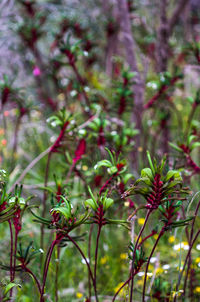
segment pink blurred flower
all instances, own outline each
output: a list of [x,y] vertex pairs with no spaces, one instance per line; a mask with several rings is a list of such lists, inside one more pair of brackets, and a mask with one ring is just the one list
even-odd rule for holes
[[33,75],[36,77],[41,75],[41,72],[39,67],[37,66],[35,66],[33,70]]

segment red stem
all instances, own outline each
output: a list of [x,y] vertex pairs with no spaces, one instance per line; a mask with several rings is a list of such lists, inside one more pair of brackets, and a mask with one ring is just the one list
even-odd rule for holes
[[43,282],[41,291],[40,302],[44,302],[44,296],[43,298],[44,292],[44,290],[47,276],[48,272],[48,270],[51,258],[53,251],[54,248],[56,244],[58,244],[60,240],[55,239],[52,243],[46,257],[46,266],[45,264],[44,269]]
[[37,278],[33,272],[28,268],[25,266],[23,267],[26,271],[27,272],[32,276],[35,281],[36,282],[39,293],[41,294],[41,287],[39,282]]
[[143,292],[142,301],[145,302],[145,294],[146,282],[148,269],[150,262],[151,259],[158,243],[163,234],[164,234],[165,226],[163,226],[154,245],[149,257],[147,263],[146,268],[144,281],[143,286]]
[[[89,263],[91,263],[91,244],[92,236],[92,232],[94,228],[94,224],[93,223],[90,227],[89,235],[88,244],[88,255]],[[89,299],[91,299],[91,289],[90,274],[88,270],[88,283],[89,295]]]
[[[14,281],[13,280],[13,266],[12,262],[13,256],[13,236],[12,225],[10,220],[8,220],[10,231],[10,242],[11,240],[10,245],[10,282]],[[12,296],[12,290],[11,288],[10,295],[10,299]]]
[[14,258],[13,273],[13,280],[14,282],[15,274],[16,260],[17,246],[18,235],[18,231],[15,231],[15,237],[14,252]]
[[92,279],[93,285],[94,288],[96,301],[98,302],[97,292],[96,291],[96,287],[95,280],[92,273],[89,262],[88,262],[86,257],[85,256],[83,252],[77,243],[68,235],[67,234],[68,239],[73,243],[78,250],[85,261],[86,265],[87,265],[89,274],[91,279]]
[[[179,289],[179,288],[182,276],[183,276],[183,273],[184,271],[189,257],[193,246],[195,242],[198,237],[199,233],[200,235],[200,229],[196,234],[193,240],[190,245],[190,247],[188,251],[187,256],[186,256],[184,264],[178,279],[178,282],[176,288],[176,293]],[[176,295],[174,298],[174,302],[176,301]]]
[[140,248],[144,242],[145,241],[149,238],[155,235],[156,233],[155,229],[154,231],[153,229],[152,233],[147,236],[142,240],[138,246],[138,248]]
[[95,255],[95,259],[94,274],[94,278],[95,292],[97,292],[97,285],[96,287],[97,279],[97,275],[96,277],[97,270],[98,254],[99,240],[102,226],[100,224],[98,227],[98,232],[96,240],[96,244]]
[[135,245],[133,253],[133,257],[132,262],[130,275],[131,279],[130,296],[130,300],[128,301],[132,302],[133,289],[134,285],[134,266],[136,251],[138,243],[142,234],[144,230],[150,215],[152,211],[152,209],[149,209],[146,215],[144,224],[143,225],[138,235]]
[[144,108],[147,109],[153,106],[153,105],[159,98],[163,93],[167,91],[170,87],[174,85],[176,81],[178,81],[180,77],[176,76],[177,77],[172,78],[169,84],[170,85],[162,85],[158,92],[149,100],[147,104],[144,105]]
[[115,294],[112,300],[112,302],[114,302],[119,293],[130,281],[132,277],[131,275],[123,284],[118,290]]
[[[190,235],[189,246],[192,242],[192,241],[194,230],[194,226],[197,215],[199,210],[200,204],[200,199],[196,207],[196,209],[194,215],[193,221],[192,222]],[[184,283],[184,287],[183,288],[185,294],[186,291],[187,281],[190,268],[191,262],[192,261],[189,261],[187,270]]]
[[[47,187],[49,171],[50,162],[51,158],[51,153],[52,155],[51,150],[48,154],[48,157],[45,170],[45,176],[44,185],[45,189]],[[44,192],[42,204],[43,206],[42,213],[42,217],[45,217],[46,209],[46,204],[47,194],[46,189]],[[41,227],[41,231],[40,246],[42,250],[44,247],[44,224],[42,224]],[[41,253],[41,262],[42,260],[42,255]],[[52,148],[54,146],[53,144]]]

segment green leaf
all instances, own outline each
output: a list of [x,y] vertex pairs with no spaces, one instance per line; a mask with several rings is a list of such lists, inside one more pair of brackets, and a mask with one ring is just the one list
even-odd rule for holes
[[171,181],[167,186],[167,190],[176,186],[176,185],[180,185],[181,183],[181,181],[178,181],[174,180],[176,181]]
[[178,201],[177,201],[176,205],[174,205],[180,207],[182,205],[182,201],[180,200]]
[[196,148],[199,147],[200,147],[200,142],[195,142],[195,144],[194,142],[190,148],[191,151]]
[[173,225],[177,225],[181,224],[181,225],[186,223],[194,219],[194,217],[190,217],[184,220],[179,220],[172,223]]
[[99,169],[101,167],[108,167],[108,168],[112,167],[112,163],[108,160],[102,160],[98,162],[97,163],[94,167],[95,170]]
[[152,184],[151,179],[150,181],[149,177],[144,177],[140,178],[134,183],[137,184],[141,182],[143,182],[149,186]]
[[164,214],[166,212],[162,205],[159,205],[158,210],[159,208],[160,212]]
[[6,287],[4,291],[4,295],[6,295],[13,287],[18,286],[20,285],[10,282]]
[[58,207],[51,209],[50,214],[51,212],[51,214],[55,212],[58,213],[62,214],[67,219],[71,218],[71,210],[67,209],[69,208],[63,207]]
[[36,220],[38,220],[42,223],[50,224],[51,221],[42,217],[41,217],[37,215],[33,212],[30,210],[31,214],[35,217],[38,219]]
[[110,198],[105,198],[105,200],[103,202],[103,207],[105,211],[114,203],[114,200]]
[[123,181],[126,186],[127,182],[131,179],[135,179],[134,178],[133,174],[129,173],[128,173],[123,177]]
[[88,190],[91,197],[94,202],[95,204],[96,202],[96,200],[92,192],[90,187],[88,185]]
[[176,151],[183,152],[183,150],[176,145],[170,142],[169,143],[169,144],[172,148],[176,150]]
[[190,145],[193,139],[196,139],[198,137],[195,135],[190,135],[188,138],[188,144]]
[[111,166],[113,167],[108,168],[108,170],[107,170],[110,175],[111,173],[111,175],[116,173],[118,170],[116,166]]
[[153,173],[152,175],[152,170],[149,168],[144,168],[143,170],[142,168],[141,175],[142,179],[144,177],[148,177],[152,182],[154,180]]
[[92,199],[88,199],[85,201],[85,205],[91,207],[95,212],[97,210],[98,206],[96,202],[97,201],[95,201]]
[[106,146],[105,149],[108,153],[110,157],[112,164],[113,165],[115,165],[116,164],[112,153]]
[[182,181],[182,176],[181,178],[180,172],[179,172],[175,170],[172,170],[168,171],[168,172],[165,178],[165,182],[169,181],[172,177],[173,177],[175,181]]
[[69,210],[71,214],[71,208],[72,208],[71,204],[64,196],[60,195],[61,199],[65,202],[66,207],[68,210],[68,212]]
[[74,163],[73,162],[72,158],[69,153],[68,151],[65,152],[66,156],[67,159],[69,163],[70,164]]
[[151,170],[152,170],[153,175],[155,175],[155,171],[154,166],[152,162],[151,157],[149,151],[147,151],[147,156]]

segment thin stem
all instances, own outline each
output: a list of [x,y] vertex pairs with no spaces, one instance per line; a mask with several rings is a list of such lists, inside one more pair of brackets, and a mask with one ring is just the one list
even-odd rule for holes
[[184,136],[186,140],[189,133],[191,127],[191,123],[193,119],[197,106],[198,105],[193,105],[190,113],[188,118],[187,125],[187,126],[185,130],[185,134]]
[[71,241],[78,250],[83,258],[88,268],[88,270],[90,277],[92,280],[93,286],[94,288],[96,301],[98,302],[97,292],[96,291],[96,287],[95,280],[92,273],[89,262],[88,261],[83,252],[79,246],[76,242],[77,241],[74,241],[72,237],[70,237],[67,233],[67,238]]
[[55,279],[55,302],[58,302],[58,280],[59,268],[60,248],[61,247],[57,246],[56,257],[56,264]]
[[[12,268],[12,282],[13,282],[15,278],[15,273],[16,261],[17,245],[18,233],[19,232],[15,231],[14,247],[14,262]],[[12,244],[10,261],[12,262],[11,258],[13,258],[13,232],[11,232],[12,234]],[[12,298],[13,291],[11,288],[10,293],[10,298]],[[12,229],[11,222],[10,223],[10,227],[12,231]]]
[[15,277],[15,273],[16,261],[17,257],[16,259],[17,247],[18,233],[19,232],[15,231],[15,237],[14,252],[14,257],[13,272],[13,281]]
[[56,239],[51,243],[51,245],[46,257],[46,264],[44,268],[43,280],[41,294],[40,298],[40,302],[43,302],[44,300],[43,296],[44,294],[44,290],[47,277],[48,271],[49,266],[50,262],[54,247],[56,247],[54,246],[60,242]]
[[112,300],[112,302],[113,302],[117,299],[116,298],[121,290],[129,283],[132,277],[131,275],[122,285],[115,294]]
[[11,187],[8,191],[8,195],[11,191],[12,192],[16,185],[17,184],[21,183],[21,182],[28,172],[39,162],[42,158],[48,154],[52,147],[51,145],[49,148],[48,148],[40,154],[32,161],[29,164],[22,173],[19,177]]
[[13,147],[12,154],[11,167],[11,171],[13,170],[15,162],[15,154],[17,150],[18,138],[19,130],[22,116],[20,113],[18,117],[17,116],[16,126],[15,124],[14,138]]
[[150,215],[152,211],[152,209],[149,209],[146,215],[144,224],[143,225],[138,235],[135,245],[133,253],[133,257],[132,261],[131,272],[130,271],[131,281],[130,296],[130,300],[128,301],[132,302],[133,289],[134,285],[134,265],[136,252],[138,243],[143,232],[145,228]]
[[[193,240],[190,245],[190,247],[188,251],[187,256],[186,256],[184,264],[180,274],[179,275],[178,282],[176,288],[176,293],[178,290],[180,285],[181,279],[183,275],[183,273],[184,271],[189,257],[193,246],[195,242],[198,237],[199,233],[200,235],[200,229],[196,234]],[[176,295],[174,298],[174,302],[176,301]]]
[[[194,226],[197,215],[199,210],[200,204],[200,199],[196,207],[196,209],[194,215],[193,221],[192,222],[190,235],[189,244],[190,245],[192,241],[194,230]],[[189,260],[187,270],[184,283],[184,287],[183,288],[185,294],[186,291],[187,283],[190,267],[191,263],[191,259],[190,258],[190,262]],[[191,258],[191,256],[189,257]]]
[[[13,258],[13,234],[12,225],[10,220],[8,220],[10,231],[10,282],[14,281],[13,280],[13,260],[12,262]],[[12,296],[12,288],[10,291],[10,299]]]
[[[51,156],[52,153],[50,152],[49,151],[46,165],[45,174],[44,186],[46,189],[47,185],[48,181],[49,169],[50,164]],[[45,217],[46,209],[46,204],[47,194],[46,190],[44,192],[42,204],[43,206],[42,213],[42,217]],[[42,224],[41,227],[41,233],[40,246],[43,250],[44,246],[44,224]],[[41,255],[41,260],[42,258],[42,253]]]
[[[88,244],[88,255],[89,263],[91,263],[91,249],[92,233],[94,228],[94,224],[93,223],[90,227],[89,235]],[[89,299],[91,299],[91,282],[90,273],[88,269],[88,285],[89,295]]]
[[161,230],[152,249],[149,257],[147,263],[146,268],[144,281],[143,286],[143,292],[142,301],[145,302],[145,294],[146,284],[148,269],[150,262],[151,259],[155,250],[160,239],[164,233],[165,227],[165,225]]
[[199,210],[200,204],[200,199],[199,201],[196,208],[194,215],[194,217],[192,223],[190,237],[190,243],[191,243],[193,236],[194,230],[194,226],[197,215]]
[[150,234],[143,239],[141,239],[143,240],[139,243],[138,248],[140,248],[144,242],[145,241],[156,234],[157,233],[154,229]]
[[94,273],[94,277],[95,291],[97,291],[97,284],[96,286],[97,280],[97,267],[98,257],[98,253],[99,241],[101,230],[101,225],[99,225],[98,228],[98,232],[96,240],[96,245],[95,254],[95,258]]
[[39,292],[40,295],[41,293],[41,287],[39,282],[37,278],[33,272],[28,268],[25,266],[24,267],[24,268],[26,271],[28,273],[32,276],[35,281],[36,284]]

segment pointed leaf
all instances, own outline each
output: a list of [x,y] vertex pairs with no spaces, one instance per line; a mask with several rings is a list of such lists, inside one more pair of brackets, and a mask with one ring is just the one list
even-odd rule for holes
[[142,168],[141,175],[142,179],[144,177],[148,177],[152,182],[154,180],[153,173],[152,175],[152,170],[149,168],[144,168],[143,170]]
[[96,202],[97,201],[95,201],[92,199],[88,199],[85,201],[85,205],[91,207],[95,212],[97,210],[98,206]]
[[114,200],[110,198],[105,198],[105,200],[103,202],[103,207],[105,211],[114,203]]

